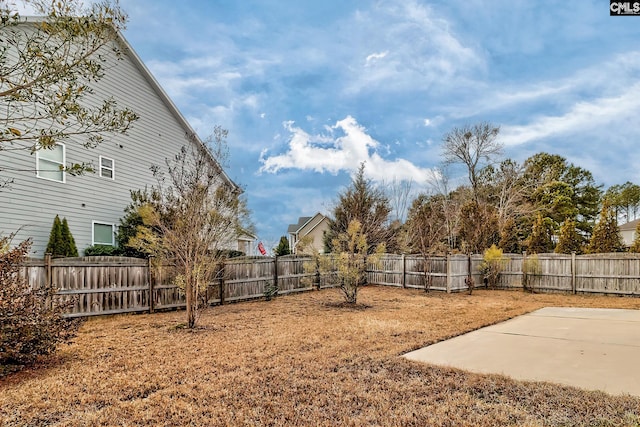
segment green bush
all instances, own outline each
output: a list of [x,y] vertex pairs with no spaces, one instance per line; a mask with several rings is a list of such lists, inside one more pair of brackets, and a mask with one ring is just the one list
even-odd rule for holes
[[51,354],[59,344],[70,342],[77,330],[78,321],[63,318],[62,314],[69,303],[64,303],[54,297],[56,289],[49,287],[33,289],[26,280],[19,275],[20,266],[24,262],[31,247],[31,241],[27,240],[11,249],[9,245],[11,238],[0,238],[0,376],[16,371],[29,364],[36,362],[39,356]]
[[112,246],[108,245],[101,245],[97,245],[89,246],[84,251],[84,256],[118,256],[122,255],[121,250],[117,247]]
[[54,219],[46,251],[54,257],[78,257],[78,251],[67,221],[65,217],[61,222],[58,215]]

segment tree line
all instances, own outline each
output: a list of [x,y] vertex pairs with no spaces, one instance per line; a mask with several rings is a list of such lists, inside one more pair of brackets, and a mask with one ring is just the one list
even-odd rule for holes
[[[443,163],[433,176],[430,191],[421,192],[411,201],[406,221],[402,222],[392,216],[393,193],[365,178],[366,165],[362,164],[348,188],[339,194],[325,238],[325,253],[334,251],[333,242],[340,233],[346,232],[351,221],[358,220],[369,243],[369,251],[382,243],[389,252],[402,253],[440,254],[449,253],[481,253],[495,244],[506,253],[549,253],[586,253],[617,252],[626,250],[618,229],[618,221],[635,220],[640,206],[640,186],[629,182],[611,187],[606,191],[595,181],[591,172],[570,162],[562,156],[543,152],[532,155],[522,163],[502,156],[502,146],[499,142],[499,128],[488,122],[454,129],[443,137]],[[450,189],[449,171],[454,164],[464,165],[467,182]],[[629,249],[636,250],[640,245],[634,245]]]

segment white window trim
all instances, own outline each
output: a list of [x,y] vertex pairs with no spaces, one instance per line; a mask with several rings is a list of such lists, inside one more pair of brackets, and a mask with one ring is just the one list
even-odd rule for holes
[[[99,156],[99,171],[100,177],[103,177],[108,179],[115,180],[115,160],[112,158],[107,157],[103,156]],[[103,168],[102,161],[103,159],[110,160],[112,163],[112,167],[110,168],[105,167],[105,169],[111,170],[111,175],[113,176],[109,177],[103,176],[102,172]]]
[[112,230],[111,236],[112,240],[111,242],[111,246],[115,247],[115,241],[116,225],[112,223],[100,221],[94,221],[96,220],[92,221],[91,231],[92,237],[92,245],[106,245],[106,243],[102,242],[96,242],[95,239],[95,224],[111,226]]
[[[62,181],[45,177],[40,175],[40,156],[39,154],[42,149],[36,151],[36,175],[38,178],[54,182],[62,183],[66,183],[66,173],[63,169],[62,174]],[[64,167],[66,164],[66,146],[62,143],[56,141],[56,145],[62,146],[63,152],[62,166]],[[51,160],[46,160],[49,161]]]

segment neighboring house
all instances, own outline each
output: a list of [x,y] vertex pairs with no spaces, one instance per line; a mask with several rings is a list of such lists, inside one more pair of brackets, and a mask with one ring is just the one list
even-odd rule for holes
[[300,217],[297,224],[291,224],[288,228],[288,235],[289,245],[292,253],[295,254],[297,245],[302,238],[309,236],[313,239],[313,247],[321,253],[324,253],[324,243],[323,239],[325,231],[327,231],[329,227],[329,218],[318,212],[314,217]]
[[[0,232],[4,235],[18,231],[15,240],[33,239],[32,254],[43,257],[55,215],[66,217],[80,253],[87,247],[94,244],[115,245],[114,236],[124,209],[131,202],[130,190],[143,189],[158,184],[150,169],[153,164],[166,169],[166,159],[173,157],[188,141],[185,135],[196,134],[125,39],[119,34],[119,47],[123,54],[118,61],[109,49],[104,55],[111,55],[103,78],[92,85],[95,93],[104,98],[112,96],[121,108],[128,107],[140,117],[126,134],[109,134],[97,148],[86,149],[78,142],[62,141],[52,150],[42,150],[33,154],[23,150],[0,152],[0,170],[9,167],[20,172],[3,172],[14,180],[11,188],[0,191]],[[58,165],[87,162],[94,165],[95,172],[76,177],[58,170]],[[250,253],[251,245],[244,236],[230,248]],[[220,168],[220,182],[242,191]],[[195,143],[203,144],[196,138]]]
[[628,247],[632,245],[636,237],[636,228],[640,222],[640,218],[635,220],[619,226],[620,233],[623,239],[624,245]]
[[254,244],[256,240],[256,236],[249,233],[238,235],[237,240],[237,247],[230,248],[244,253],[246,256],[250,256],[254,255],[255,248]]

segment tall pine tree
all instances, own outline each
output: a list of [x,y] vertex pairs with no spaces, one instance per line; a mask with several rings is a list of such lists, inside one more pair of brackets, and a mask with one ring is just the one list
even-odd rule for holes
[[599,221],[594,228],[587,250],[588,253],[599,253],[620,252],[624,250],[624,245],[619,230],[615,213],[611,208],[609,200],[605,199],[602,208]]
[[575,252],[578,254],[582,253],[583,240],[582,236],[578,233],[576,221],[571,218],[567,218],[563,223],[560,229],[558,244],[555,249],[556,253],[568,254]]
[[552,239],[553,229],[548,218],[543,218],[541,213],[539,213],[534,221],[531,233],[526,243],[528,253],[547,253],[553,251],[554,245]]

